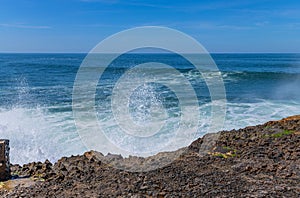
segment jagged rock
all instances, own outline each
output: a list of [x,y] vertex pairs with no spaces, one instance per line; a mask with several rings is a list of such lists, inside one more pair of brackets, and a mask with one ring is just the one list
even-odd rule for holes
[[[10,190],[0,190],[0,197],[134,197],[299,197],[300,193],[300,116],[294,116],[278,121],[270,121],[265,124],[237,130],[219,132],[217,141],[210,141],[215,135],[208,135],[195,141],[188,147],[172,152],[165,152],[146,158],[134,157],[124,158],[119,155],[110,154],[105,156],[95,151],[89,151],[80,156],[63,157],[53,165],[49,161],[30,163],[22,166],[16,165],[11,165],[11,171],[16,177],[25,176],[35,179],[35,183],[29,186],[17,186]],[[132,170],[137,170],[135,166],[150,171],[142,172],[129,172],[124,169],[132,166]],[[148,169],[155,167],[157,163],[166,162],[170,159],[174,160],[157,169]],[[203,143],[214,142],[214,146]],[[115,169],[119,166],[123,169]]]

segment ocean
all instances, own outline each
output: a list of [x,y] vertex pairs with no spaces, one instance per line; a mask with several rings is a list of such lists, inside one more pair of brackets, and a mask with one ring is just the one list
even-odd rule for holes
[[[43,161],[47,159],[53,162],[64,156],[81,154],[89,149],[81,140],[75,125],[74,116],[72,112],[72,100],[73,86],[77,72],[86,54],[0,54],[0,139],[6,138],[10,140],[10,154],[11,162],[22,164],[34,161]],[[227,104],[224,130],[238,129],[247,126],[261,124],[270,120],[275,120],[300,113],[300,54],[211,54],[221,73],[226,91]],[[210,105],[211,101],[209,91],[204,81],[199,78],[200,74],[186,61],[182,57],[172,54],[126,54],[106,69],[97,86],[95,109],[97,113],[97,117],[102,124],[113,130],[113,125],[110,108],[111,94],[115,83],[129,67],[146,62],[160,62],[170,65],[175,68],[190,82],[196,93],[199,103],[200,121],[198,137],[204,136],[209,119]],[[153,103],[162,105],[168,112],[168,119],[176,123],[181,114],[176,95],[165,86],[153,84],[148,84],[141,87],[131,95],[129,105],[134,122],[145,123],[150,119],[151,115],[147,110]],[[159,68],[153,68],[156,72],[165,73],[169,78],[169,83],[177,83],[177,76],[172,75]],[[138,74],[134,77],[143,78],[143,74]],[[166,133],[174,128],[165,128]],[[111,129],[107,133],[114,133]],[[125,141],[121,138],[117,141]]]

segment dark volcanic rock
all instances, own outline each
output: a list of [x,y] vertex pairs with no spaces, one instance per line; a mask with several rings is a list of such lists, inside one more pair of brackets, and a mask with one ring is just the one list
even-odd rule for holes
[[[278,121],[271,121],[265,124],[237,130],[219,132],[220,136],[214,145],[205,145],[204,138],[211,139],[214,135],[208,135],[193,142],[189,147],[175,152],[163,153],[147,158],[141,158],[135,157],[123,158],[119,155],[112,155],[104,156],[100,153],[93,151],[87,152],[80,156],[64,157],[53,165],[49,161],[27,164],[23,166],[12,165],[11,170],[15,177],[29,177],[39,181],[28,187],[18,186],[10,190],[0,190],[0,197],[300,197],[300,116],[294,116]],[[154,165],[157,160],[163,161],[170,158],[179,151],[183,151],[179,158],[164,167],[145,172],[129,172],[114,168],[118,163],[125,167],[133,164],[146,167]],[[203,149],[208,151],[203,155]]]

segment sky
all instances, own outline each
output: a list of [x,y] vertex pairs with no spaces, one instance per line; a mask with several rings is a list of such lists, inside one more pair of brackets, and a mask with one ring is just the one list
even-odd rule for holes
[[140,26],[162,26],[176,29],[193,37],[205,47],[209,52],[220,53],[226,52],[231,53],[237,52],[242,53],[272,52],[277,53],[285,52],[300,53],[300,0],[192,0],[170,0],[151,1],[147,0],[21,0],[0,0],[0,52],[38,52],[43,53],[54,52],[87,53],[102,40],[111,35],[123,30]]

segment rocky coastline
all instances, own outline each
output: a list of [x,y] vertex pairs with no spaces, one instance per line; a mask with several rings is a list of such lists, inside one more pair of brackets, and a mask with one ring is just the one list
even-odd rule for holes
[[[48,161],[31,163],[21,166],[16,164],[11,166],[11,180],[0,183],[0,197],[300,197],[300,114],[277,121],[270,121],[262,125],[252,126],[237,130],[221,131],[216,142],[205,155],[200,155],[199,150],[204,141],[209,135],[203,137],[196,140],[190,145],[185,150],[178,158],[168,165],[157,169],[144,172],[133,172],[114,168],[113,164],[122,162],[126,164],[135,163],[140,164],[145,161],[156,159],[165,159],[177,152],[161,153],[146,159],[137,157],[123,158],[118,155],[109,155],[105,156],[95,151],[90,151],[78,156],[64,157],[53,164]],[[99,159],[99,155],[106,159],[105,163]]]

